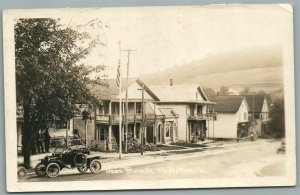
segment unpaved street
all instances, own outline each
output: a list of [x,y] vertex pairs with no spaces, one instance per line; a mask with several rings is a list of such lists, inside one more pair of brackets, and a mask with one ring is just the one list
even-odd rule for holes
[[70,173],[63,170],[57,178],[42,178],[32,177],[25,180],[26,181],[74,181],[78,180],[82,181],[89,180],[140,180],[165,179],[190,178],[188,179],[239,177],[254,177],[263,176],[260,171],[264,168],[268,170],[264,172],[274,176],[284,174],[284,170],[282,167],[284,164],[285,155],[281,154],[276,154],[276,150],[280,146],[280,142],[265,141],[261,142],[251,142],[244,144],[236,144],[231,146],[200,152],[184,154],[156,155],[136,159],[120,168],[109,168],[110,163],[103,163],[103,171],[99,174],[81,174],[74,170]]

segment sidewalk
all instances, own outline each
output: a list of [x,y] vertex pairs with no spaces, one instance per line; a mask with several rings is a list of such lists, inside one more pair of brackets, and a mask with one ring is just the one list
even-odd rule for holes
[[[91,151],[91,155],[98,155],[102,157],[101,161],[102,165],[102,170],[116,169],[121,168],[146,164],[157,162],[161,162],[167,160],[183,159],[189,157],[211,155],[217,155],[218,153],[222,153],[227,152],[241,148],[247,147],[249,145],[254,145],[256,146],[267,141],[268,140],[257,140],[253,142],[248,141],[236,143],[237,142],[226,142],[222,141],[218,142],[211,142],[207,143],[205,147],[196,147],[188,148],[173,150],[149,151],[144,151],[143,156],[139,153],[134,153],[122,154],[122,158],[119,160],[119,153],[95,152]],[[51,153],[40,154],[31,156],[31,166],[34,168],[39,161],[47,155],[51,155]],[[67,174],[78,173],[77,170],[68,169],[64,169],[62,174]],[[35,175],[33,170],[28,171],[28,176]],[[18,157],[18,162],[22,162],[23,157]]]

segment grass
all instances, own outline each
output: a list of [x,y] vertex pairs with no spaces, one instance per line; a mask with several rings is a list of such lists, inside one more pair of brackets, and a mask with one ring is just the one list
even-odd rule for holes
[[179,142],[175,143],[173,143],[170,145],[185,147],[195,148],[202,147],[206,147],[206,145],[204,144],[188,143],[184,142],[181,143]]
[[185,147],[172,145],[157,145],[157,147],[161,150],[176,150],[185,149]]

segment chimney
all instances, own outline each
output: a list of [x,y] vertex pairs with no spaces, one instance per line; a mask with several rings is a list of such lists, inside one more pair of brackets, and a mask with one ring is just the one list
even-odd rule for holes
[[170,86],[173,86],[173,79],[170,79]]

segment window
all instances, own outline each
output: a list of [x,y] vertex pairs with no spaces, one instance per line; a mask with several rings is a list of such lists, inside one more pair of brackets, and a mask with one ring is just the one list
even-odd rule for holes
[[65,121],[56,121],[55,124],[55,128],[58,129],[62,129],[67,128],[67,122]]
[[248,120],[247,119],[247,114],[248,113],[244,112],[244,121]]
[[165,134],[168,139],[170,136],[170,125],[171,127],[170,123],[167,123],[166,125]]
[[99,126],[98,131],[99,132],[98,135],[97,139],[100,140],[105,140],[106,137],[108,137],[108,129],[107,128],[103,126]]
[[195,110],[194,105],[191,105],[190,108],[190,115],[193,116],[194,114],[194,108]]
[[197,107],[197,114],[202,114],[202,107],[203,106],[199,105]]
[[213,113],[213,120],[217,120],[217,113]]
[[136,103],[136,112],[137,114],[141,114],[142,112],[142,103]]

